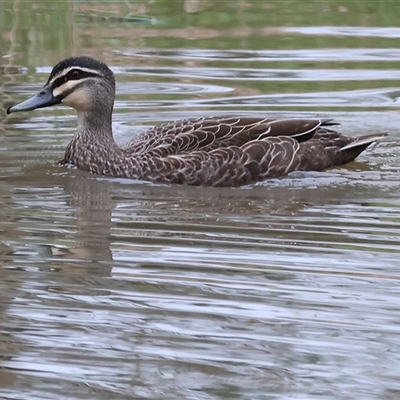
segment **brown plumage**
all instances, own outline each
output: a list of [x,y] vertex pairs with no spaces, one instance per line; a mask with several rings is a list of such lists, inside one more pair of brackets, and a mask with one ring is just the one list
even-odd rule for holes
[[213,117],[190,119],[166,123],[141,133],[121,148],[114,142],[111,125],[112,112],[115,93],[115,83],[113,73],[105,64],[87,57],[77,57],[64,60],[55,66],[44,88],[34,97],[10,108],[8,112],[23,111],[63,103],[76,109],[78,113],[78,129],[66,150],[62,164],[70,164],[96,174],[146,180],[164,183],[216,186],[239,186],[285,175],[293,171],[319,171],[352,161],[373,142],[383,137],[383,133],[353,138],[344,136],[328,128],[335,123],[330,120],[274,119],[251,117]]

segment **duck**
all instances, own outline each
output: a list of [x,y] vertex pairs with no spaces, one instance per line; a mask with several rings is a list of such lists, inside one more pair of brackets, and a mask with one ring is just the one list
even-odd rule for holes
[[8,108],[7,114],[38,109],[60,104],[71,107],[77,111],[77,128],[59,165],[71,166],[99,175],[134,179],[166,184],[177,184],[203,186],[236,186],[251,185],[268,179],[281,177],[295,171],[321,171],[346,164],[352,161],[371,144],[383,138],[387,133],[378,133],[354,137],[344,136],[331,128],[338,123],[330,119],[308,119],[228,116],[192,118],[169,122],[150,128],[132,138],[129,142],[121,146],[114,141],[112,119],[115,96],[115,78],[113,72],[106,64],[91,57],[80,56],[66,58],[54,66],[44,87],[34,96]]

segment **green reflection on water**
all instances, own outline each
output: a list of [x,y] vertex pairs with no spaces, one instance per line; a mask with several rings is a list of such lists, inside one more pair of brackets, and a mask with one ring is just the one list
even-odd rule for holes
[[0,14],[3,40],[4,52],[15,52],[17,60],[36,63],[40,60],[53,61],[69,54],[99,49],[109,52],[115,47],[136,47],[177,48],[188,47],[224,49],[251,49],[329,47],[394,47],[393,39],[376,37],[342,37],[318,35],[300,35],[279,31],[278,27],[303,26],[367,26],[378,27],[397,26],[400,14],[400,3],[396,1],[375,2],[365,1],[350,2],[346,1],[295,1],[265,2],[257,0],[237,1],[188,0],[174,1],[167,0],[145,1],[82,1],[60,0],[55,2],[14,0],[0,2]]
[[[125,1],[82,1],[60,0],[55,2],[14,0],[0,2],[2,53],[8,56],[2,64],[21,65],[31,68],[28,75],[15,76],[7,81],[29,82],[35,66],[52,66],[61,59],[71,55],[87,54],[103,60],[112,65],[147,67],[163,67],[188,66],[185,61],[169,58],[124,56],[120,55],[135,49],[198,49],[235,50],[377,48],[396,48],[398,38],[324,35],[309,35],[285,32],[284,28],[292,26],[330,26],[397,27],[399,18],[400,3],[396,1],[375,2],[321,1],[261,1],[257,0],[241,1],[185,0]],[[243,92],[260,93],[298,93],[310,91],[331,91],[368,89],[397,86],[397,80],[391,80],[295,81],[242,80],[238,77],[230,81],[215,79],[211,77],[189,78],[194,83],[211,83],[216,85],[236,87]],[[231,60],[218,59],[217,67],[222,70],[232,68],[284,68],[293,70],[335,68],[352,69],[365,68],[383,70],[397,69],[397,63],[384,61],[313,61],[304,60],[294,61],[258,62],[242,60],[233,65]],[[139,80],[164,82],[179,81],[180,76],[165,76],[161,73],[154,77],[141,76]],[[215,67],[215,60],[195,60],[189,65],[198,68]],[[118,81],[131,81],[133,76],[118,75]],[[42,75],[35,78],[37,82],[43,82],[46,78]],[[167,98],[174,99],[183,96],[170,94]]]

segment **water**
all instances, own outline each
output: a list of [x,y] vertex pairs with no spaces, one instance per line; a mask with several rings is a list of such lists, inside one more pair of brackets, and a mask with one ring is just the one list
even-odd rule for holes
[[[178,2],[30,2],[11,1],[2,3],[2,60],[0,80],[2,109],[38,91],[55,62],[71,54],[89,54],[109,63],[118,80],[114,124],[117,142],[122,143],[149,125],[174,119],[214,114],[334,118],[342,123],[340,130],[350,135],[387,131],[390,137],[372,147],[350,165],[319,173],[299,173],[245,188],[194,188],[98,177],[56,165],[75,128],[76,118],[70,109],[54,108],[2,117],[0,147],[0,398],[9,399],[350,399],[397,399],[400,391],[399,261],[400,161],[398,122],[398,20],[400,11],[396,3],[282,2],[283,8],[257,1],[222,3],[194,0]],[[315,26],[315,13],[324,12],[323,26]]]

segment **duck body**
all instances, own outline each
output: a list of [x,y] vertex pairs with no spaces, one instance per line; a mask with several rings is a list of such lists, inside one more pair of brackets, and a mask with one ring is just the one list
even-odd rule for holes
[[282,176],[294,171],[320,171],[352,161],[372,143],[387,135],[382,133],[357,137],[347,137],[331,129],[331,125],[338,125],[331,120],[305,119],[275,119],[251,117],[206,117],[169,122],[150,129],[136,136],[128,143],[120,147],[114,141],[111,124],[115,90],[114,75],[106,65],[89,57],[73,57],[62,61],[54,67],[44,88],[34,97],[8,109],[8,113],[35,109],[62,103],[75,108],[78,114],[78,125],[75,135],[67,147],[64,158],[59,164],[72,164],[78,168],[102,175],[145,180],[162,183],[211,186],[240,186]]

